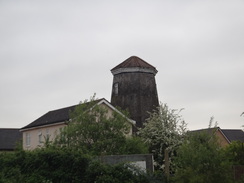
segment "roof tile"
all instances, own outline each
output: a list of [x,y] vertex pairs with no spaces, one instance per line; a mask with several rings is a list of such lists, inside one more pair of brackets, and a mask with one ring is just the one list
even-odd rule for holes
[[244,142],[244,132],[242,130],[234,129],[221,129],[221,130],[226,137],[227,137],[230,142],[235,141],[239,141]]
[[[70,113],[74,110],[77,105],[73,105],[73,106],[68,107],[55,110],[47,112],[47,113],[42,116],[26,126],[21,129],[26,129],[40,126],[54,124],[56,123],[68,121],[70,118]],[[96,103],[102,100],[103,99],[97,99],[99,100],[95,100]],[[86,104],[90,103],[88,102],[89,103],[84,103]]]
[[147,68],[151,69],[156,70],[156,68],[140,58],[136,56],[132,56],[130,57],[112,69],[111,70],[111,71],[121,68],[129,68],[134,67]]

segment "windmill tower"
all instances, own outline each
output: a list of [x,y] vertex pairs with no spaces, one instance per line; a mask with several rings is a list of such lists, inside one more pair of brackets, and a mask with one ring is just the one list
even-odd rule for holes
[[125,110],[127,109],[130,114],[130,118],[136,121],[136,127],[143,127],[143,123],[149,116],[148,111],[151,112],[159,106],[159,104],[156,85],[155,76],[157,72],[156,68],[151,65],[140,58],[135,56],[131,56],[131,57],[127,59],[123,62],[112,69],[111,71],[113,75],[113,81],[111,101],[111,105],[117,106]]

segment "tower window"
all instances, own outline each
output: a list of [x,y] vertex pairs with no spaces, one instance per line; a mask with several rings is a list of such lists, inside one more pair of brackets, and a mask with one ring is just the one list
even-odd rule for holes
[[114,91],[115,95],[118,95],[118,83],[114,83]]

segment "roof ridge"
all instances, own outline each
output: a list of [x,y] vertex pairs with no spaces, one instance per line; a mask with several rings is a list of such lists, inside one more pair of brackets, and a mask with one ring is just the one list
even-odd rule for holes
[[55,112],[56,111],[70,108],[75,107],[81,104],[84,104],[92,102],[98,102],[104,99],[107,100],[104,98],[100,98],[102,99],[95,99],[94,101],[90,101],[82,103],[80,103],[73,105],[65,107],[63,107],[61,108],[48,111],[47,113],[51,112]]
[[27,128],[40,126],[45,124],[46,125],[50,124],[55,122],[55,123],[59,122],[63,122],[68,119],[70,118],[70,111],[75,109],[75,107],[79,106],[81,104],[81,105],[86,104],[90,104],[88,103],[94,102],[94,106],[95,105],[104,99],[97,99],[93,101],[90,101],[78,104],[70,106],[57,109],[52,110],[47,112],[46,113],[35,120],[22,128],[20,129],[22,130]]
[[[144,60],[137,56],[132,56],[130,57],[137,58],[141,61],[150,66],[153,68],[156,68]],[[137,59],[136,61],[138,61]]]
[[46,114],[50,112],[54,112],[60,110],[66,109],[80,105],[78,104],[70,106],[66,107],[63,107],[61,108],[48,111]]
[[152,69],[156,71],[156,68],[144,60],[140,58],[137,56],[132,56],[128,58],[121,63],[116,66],[115,67],[111,69],[111,71],[121,68],[129,68],[134,67],[145,68]]
[[219,127],[213,127],[209,128],[204,128],[193,130],[189,130],[193,132],[194,131],[199,131],[208,130],[219,129],[223,130]]

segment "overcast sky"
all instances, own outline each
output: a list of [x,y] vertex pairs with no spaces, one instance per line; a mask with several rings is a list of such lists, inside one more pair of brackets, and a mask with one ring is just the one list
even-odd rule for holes
[[7,0],[0,0],[0,128],[20,128],[30,123],[49,111],[76,104],[86,99],[96,93],[98,98],[105,98],[110,102],[113,76],[109,70],[132,55],[136,55],[157,68],[158,72],[156,78],[159,100],[163,103],[167,103],[171,109],[185,109],[180,113],[187,123],[190,130],[208,127],[210,117],[213,116],[222,129],[241,129],[244,124],[244,116],[240,116],[244,109],[244,1],[239,0],[174,0],[170,1],[158,0],[90,0],[84,1],[41,0],[37,1]]

